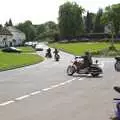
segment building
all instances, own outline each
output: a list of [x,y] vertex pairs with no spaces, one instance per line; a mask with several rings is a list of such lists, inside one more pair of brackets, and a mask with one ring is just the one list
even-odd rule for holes
[[26,38],[25,34],[19,30],[12,26],[9,26],[5,28],[10,31],[12,35],[11,44],[13,46],[17,46],[22,45]]
[[11,40],[13,36],[10,31],[0,25],[0,47],[2,47],[9,46],[11,42]]
[[12,26],[4,27],[3,28],[0,24],[0,47],[11,46],[17,46],[22,45],[24,41],[26,38],[24,33]]

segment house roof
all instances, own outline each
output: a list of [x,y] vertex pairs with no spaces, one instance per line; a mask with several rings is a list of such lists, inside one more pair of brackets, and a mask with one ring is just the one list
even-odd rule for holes
[[4,27],[0,27],[0,35],[7,35],[12,36],[11,32]]
[[12,26],[9,26],[5,28],[7,29],[12,33],[13,32],[22,33],[23,35],[23,32],[16,28]]

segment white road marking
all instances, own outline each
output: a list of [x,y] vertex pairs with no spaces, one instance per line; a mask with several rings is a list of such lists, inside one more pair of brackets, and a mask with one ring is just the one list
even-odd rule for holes
[[29,97],[31,95],[25,95],[20,97],[19,97],[14,100],[21,100]]
[[30,95],[35,95],[40,93],[42,91],[36,91],[29,94]]
[[58,87],[61,85],[59,84],[55,85],[53,85],[49,88],[52,88],[50,89]]
[[47,91],[53,88],[51,87],[47,88],[41,90],[43,91]]
[[61,83],[60,82],[60,86],[65,85],[65,82]]
[[8,101],[0,104],[0,106],[4,106],[12,103],[16,101],[11,101],[13,100],[9,101]]
[[84,79],[82,78],[77,79],[80,81],[81,81]]
[[[42,92],[42,91],[46,91],[50,90],[54,88],[56,88],[60,86],[62,86],[71,82],[77,79],[75,78],[72,79],[55,85],[53,85],[47,88],[45,88],[40,91],[36,91],[26,95],[19,97],[18,97],[13,100],[7,101],[0,104],[0,106],[5,106],[9,104],[14,103],[14,102],[22,100],[29,97],[33,95],[36,95]],[[79,78],[82,79],[83,81],[83,78]]]

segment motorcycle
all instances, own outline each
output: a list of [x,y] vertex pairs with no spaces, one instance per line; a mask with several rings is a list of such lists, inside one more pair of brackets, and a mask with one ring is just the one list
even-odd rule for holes
[[59,61],[60,57],[60,55],[59,54],[55,54],[54,57],[55,61]]
[[45,57],[50,58],[52,58],[52,54],[47,52],[45,56]]
[[116,57],[115,58],[116,62],[114,66],[115,70],[119,72],[120,72],[120,57],[118,56]]
[[95,64],[91,64],[91,65],[86,67],[82,67],[83,63],[84,65],[84,61],[81,57],[77,56],[79,57],[75,57],[75,58],[72,62],[72,64],[67,67],[67,73],[70,77],[71,76],[75,73],[82,74],[90,74],[94,77],[96,77],[103,73],[101,68],[100,68],[98,64],[98,60],[97,59]]
[[[115,111],[114,109],[115,113],[115,117],[114,120],[120,120],[120,98],[115,98],[113,99],[115,102],[114,101],[115,105],[115,109],[114,107]],[[116,92],[120,93],[120,87],[116,86],[113,88]]]

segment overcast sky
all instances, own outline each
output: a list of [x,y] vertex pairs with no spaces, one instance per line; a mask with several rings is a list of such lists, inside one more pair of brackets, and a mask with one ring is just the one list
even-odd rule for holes
[[0,0],[0,24],[3,24],[11,18],[13,22],[13,24],[17,24],[21,22],[23,22],[27,20],[31,20],[33,24],[40,24],[45,22],[48,21],[53,20],[51,21],[57,22],[59,6],[65,2],[67,1],[76,2],[84,8],[86,9],[84,10],[89,10],[90,12],[94,12],[96,13],[99,8],[104,8],[109,5],[117,3],[120,3],[119,0]]

